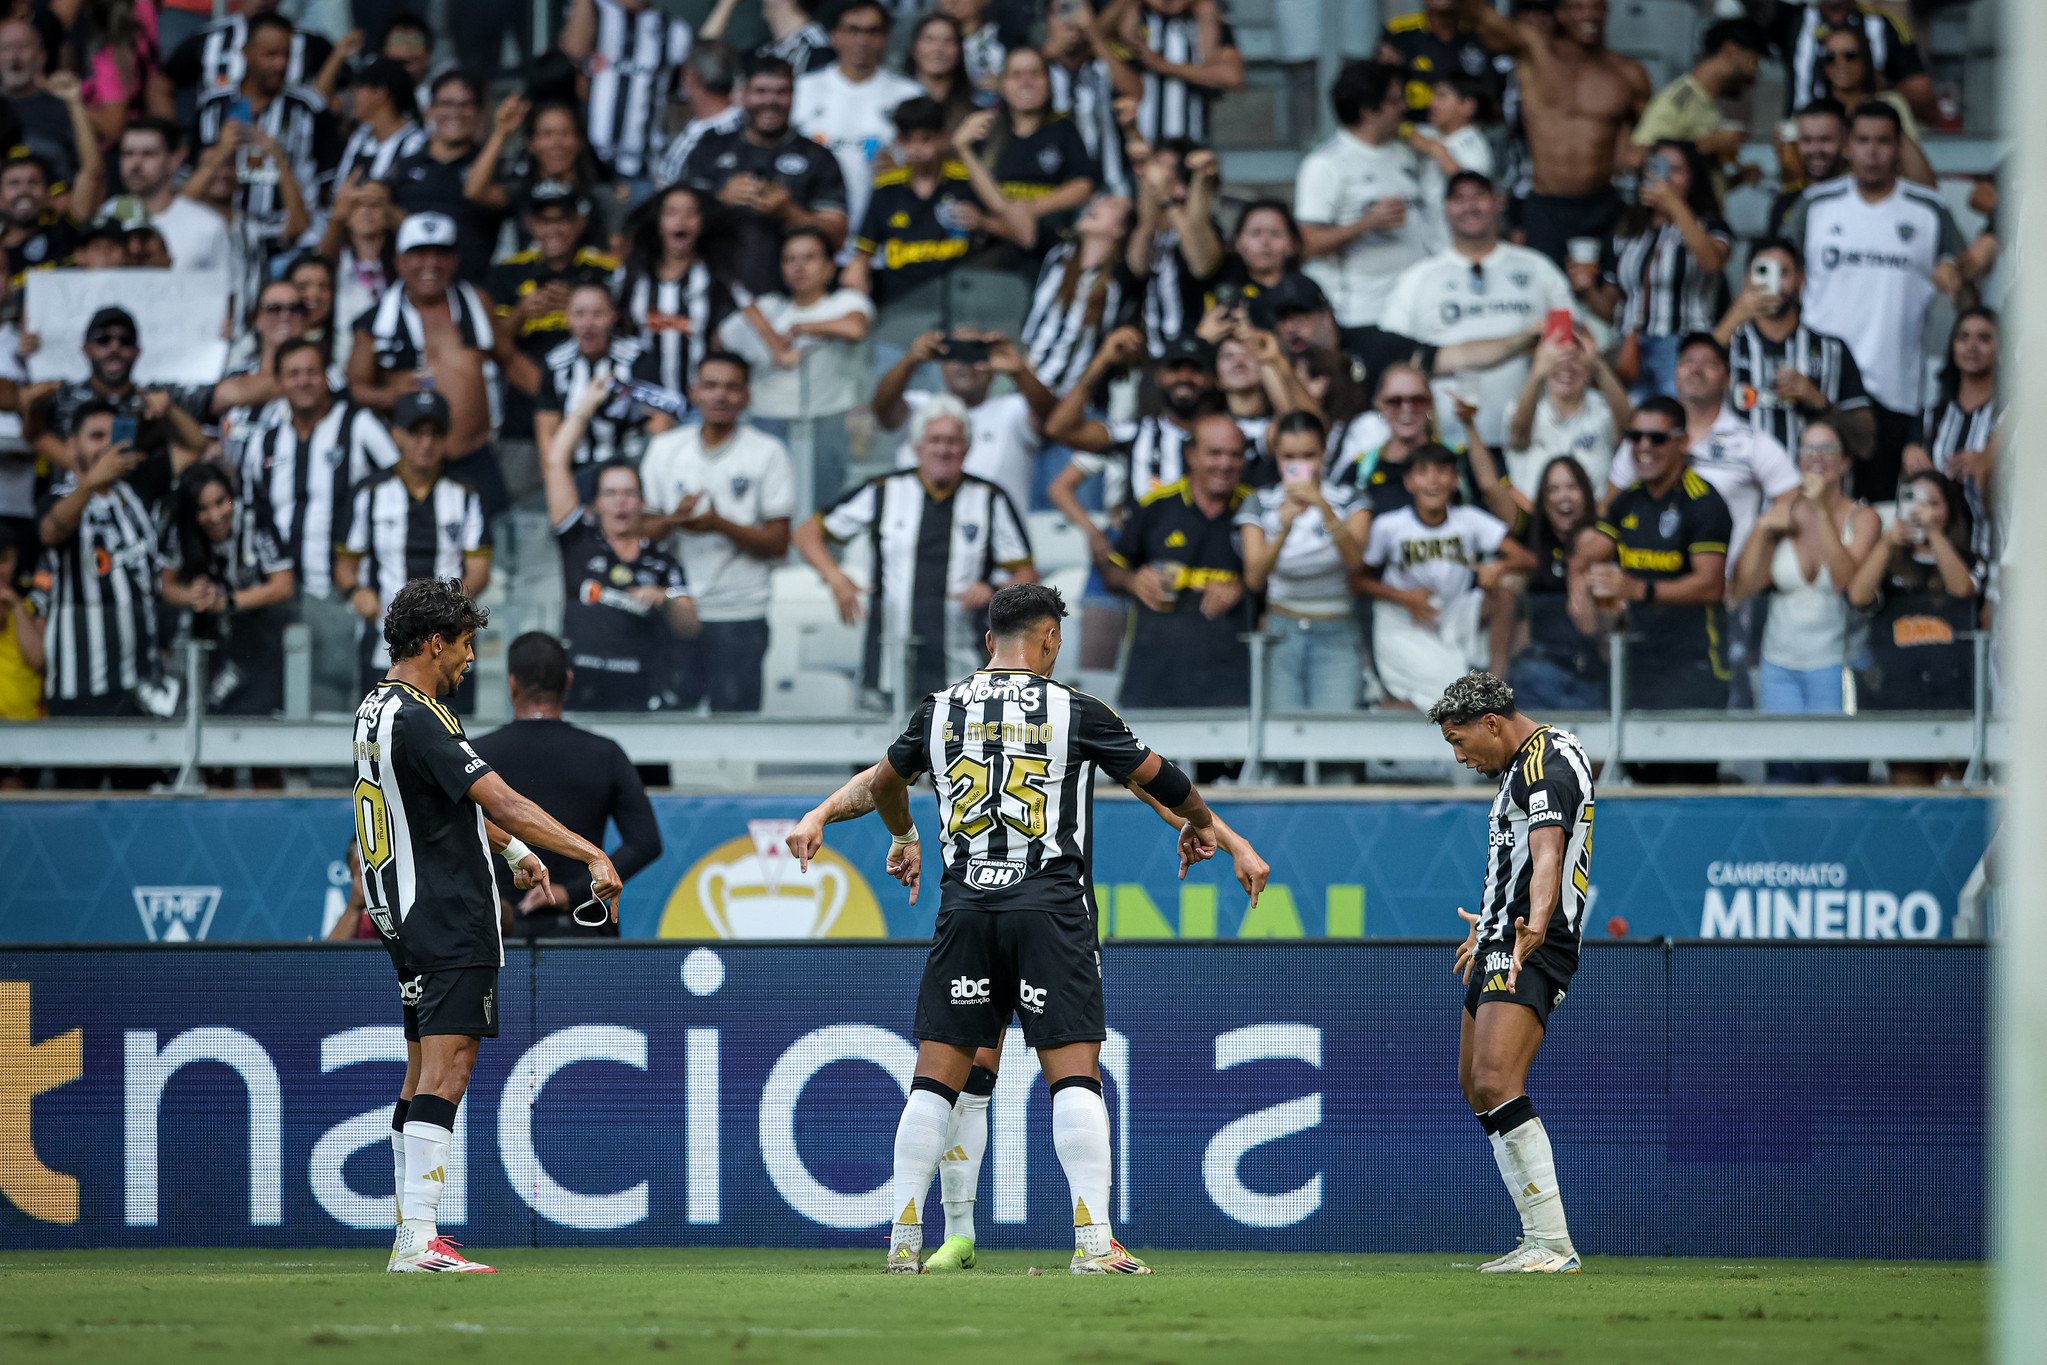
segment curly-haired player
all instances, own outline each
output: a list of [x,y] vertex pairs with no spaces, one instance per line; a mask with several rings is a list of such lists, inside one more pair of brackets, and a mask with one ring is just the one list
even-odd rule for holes
[[1589,874],[1595,796],[1590,765],[1576,737],[1518,713],[1512,689],[1488,672],[1472,671],[1454,681],[1428,712],[1462,765],[1501,780],[1490,810],[1485,886],[1479,914],[1457,911],[1471,926],[1454,964],[1467,986],[1458,1069],[1464,1094],[1488,1135],[1500,1171],[1521,1216],[1523,1235],[1513,1251],[1479,1267],[1488,1273],[1576,1273],[1582,1268],[1567,1228],[1549,1138],[1526,1093],[1527,1074],[1577,966]]
[[494,1273],[491,1267],[468,1260],[436,1229],[447,1151],[481,1038],[497,1036],[496,977],[503,958],[497,893],[490,860],[494,850],[516,869],[522,887],[542,882],[547,872],[521,838],[587,863],[594,897],[614,908],[621,881],[601,850],[568,830],[510,787],[467,742],[458,719],[441,700],[455,691],[475,659],[475,634],[489,618],[454,582],[422,577],[406,584],[393,598],[382,629],[394,663],[354,714],[353,798],[365,907],[399,973],[409,1065],[391,1123],[399,1223],[388,1269],[394,1272]]

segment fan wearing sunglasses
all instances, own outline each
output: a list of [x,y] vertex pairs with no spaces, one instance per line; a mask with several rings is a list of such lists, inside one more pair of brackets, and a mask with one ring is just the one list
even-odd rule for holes
[[1918,137],[1918,126],[1912,105],[1898,92],[1884,88],[1865,33],[1852,25],[1827,34],[1818,50],[1819,66],[1835,96],[1851,111],[1866,101],[1875,100],[1897,111],[1900,123],[1899,172],[1901,178],[1921,185],[1936,186],[1936,177]]
[[82,408],[93,402],[112,408],[123,436],[144,458],[124,479],[153,511],[167,498],[175,479],[201,457],[209,442],[190,412],[203,408],[207,389],[140,387],[133,378],[141,353],[137,323],[127,310],[112,306],[99,309],[88,322],[81,348],[89,368],[88,379],[62,383],[49,401],[32,409],[29,428],[38,457],[64,468],[68,436]]
[[[1592,534],[1581,538],[1569,580],[1571,620],[1589,635],[1617,628],[1625,629],[1627,706],[1642,710],[1726,709],[1730,673],[1721,654],[1727,553],[1733,524],[1726,502],[1702,476],[1686,467],[1685,411],[1676,401],[1659,396],[1649,399],[1636,411],[1626,435],[1638,479],[1614,498]],[[1713,764],[1700,771],[1681,765],[1658,765],[1653,776],[1672,781],[1713,780]]]

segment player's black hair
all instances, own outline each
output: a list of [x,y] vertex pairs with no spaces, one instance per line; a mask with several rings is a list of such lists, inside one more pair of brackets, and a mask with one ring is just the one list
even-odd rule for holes
[[698,363],[698,374],[706,364],[719,363],[735,367],[739,370],[743,381],[750,383],[752,366],[745,358],[728,350],[713,348],[705,353]]
[[566,649],[558,638],[544,631],[530,631],[520,635],[511,644],[507,652],[507,674],[527,696],[561,699],[566,696],[569,683],[569,663]]
[[1374,60],[1361,60],[1345,63],[1333,82],[1330,91],[1331,108],[1340,127],[1349,128],[1369,113],[1378,110],[1386,101],[1390,91],[1405,79],[1401,67]]
[[1850,125],[1867,120],[1883,121],[1889,125],[1895,137],[1902,141],[1904,134],[1902,119],[1897,110],[1886,102],[1876,99],[1868,99],[1857,105],[1850,118]]
[[1767,54],[1770,44],[1767,34],[1754,22],[1743,17],[1716,22],[1707,29],[1700,47],[1700,60],[1710,59],[1731,44],[1759,55]]
[[1656,394],[1635,406],[1635,415],[1653,414],[1661,416],[1670,422],[1673,431],[1681,434],[1685,432],[1688,420],[1683,406],[1674,398],[1661,394]]
[[945,130],[945,113],[943,107],[929,96],[920,95],[904,101],[894,112],[893,123],[899,137],[917,133],[942,134]]
[[989,604],[989,631],[998,638],[1016,638],[1047,619],[1058,620],[1067,617],[1068,609],[1059,589],[1040,583],[1014,583],[995,592]]
[[1505,682],[1484,670],[1472,670],[1451,683],[1439,699],[1429,708],[1428,719],[1435,725],[1468,725],[1489,714],[1509,718],[1518,714],[1513,690]]
[[1446,446],[1438,442],[1430,442],[1420,446],[1409,454],[1406,464],[1411,469],[1423,464],[1437,465],[1456,470],[1458,463],[1458,456]]
[[450,643],[487,626],[490,613],[465,594],[458,579],[427,578],[414,579],[399,590],[387,611],[383,626],[383,635],[393,661],[401,661],[418,655],[436,635]]

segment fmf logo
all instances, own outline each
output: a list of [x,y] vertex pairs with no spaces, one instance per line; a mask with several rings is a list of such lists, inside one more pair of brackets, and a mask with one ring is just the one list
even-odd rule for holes
[[131,891],[148,939],[153,942],[173,943],[204,941],[222,894],[221,887],[138,887]]
[[950,998],[954,1005],[988,1003],[991,999],[990,980],[986,978],[976,979],[959,976],[951,981]]

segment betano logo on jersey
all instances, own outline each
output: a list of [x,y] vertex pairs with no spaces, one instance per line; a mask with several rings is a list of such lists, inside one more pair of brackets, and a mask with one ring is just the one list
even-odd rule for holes
[[783,843],[794,820],[749,820],[747,835],[716,846],[691,866],[669,896],[657,931],[661,938],[780,939],[849,938],[885,938],[889,934],[877,898],[859,870],[829,847],[821,849],[805,874]]

